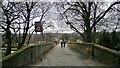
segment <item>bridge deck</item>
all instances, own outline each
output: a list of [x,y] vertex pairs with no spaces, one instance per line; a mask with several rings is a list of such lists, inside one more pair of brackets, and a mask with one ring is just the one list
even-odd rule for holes
[[86,58],[81,54],[79,54],[73,51],[67,46],[65,48],[61,48],[59,43],[57,46],[56,46],[45,55],[42,62],[40,61],[34,62],[36,63],[28,64],[28,66],[102,66],[104,65],[95,61],[89,60],[91,59]]

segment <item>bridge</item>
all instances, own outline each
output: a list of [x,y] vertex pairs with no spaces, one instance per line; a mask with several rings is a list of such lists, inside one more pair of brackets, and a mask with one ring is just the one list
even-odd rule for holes
[[[63,66],[67,68],[68,67],[77,67],[94,68],[119,68],[120,60],[120,55],[119,53],[115,51],[102,46],[90,43],[75,43],[71,42],[73,43],[67,43],[65,47],[61,47],[61,45],[60,43],[56,45],[55,43],[50,43],[42,45],[42,49],[41,50],[41,45],[32,45],[25,47],[5,57],[2,61],[2,68],[11,68],[12,65],[12,68],[29,68],[33,67],[33,68],[37,67],[50,66],[59,67]],[[38,49],[36,49],[36,46],[37,46]],[[42,57],[42,62],[41,60]],[[41,54],[42,52],[42,56]]]
[[70,49],[70,46],[69,48],[67,44],[65,48],[63,46],[62,49],[59,43],[58,45],[53,48],[48,52],[47,52],[43,58],[43,61],[42,62],[39,60],[33,63],[31,63],[24,66],[105,66],[105,65],[100,63],[96,61],[93,61],[87,58],[83,55],[73,51],[73,50]]

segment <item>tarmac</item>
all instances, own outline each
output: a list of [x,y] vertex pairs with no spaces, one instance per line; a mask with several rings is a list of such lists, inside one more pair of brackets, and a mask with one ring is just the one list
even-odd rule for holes
[[31,64],[26,65],[29,66],[103,66],[105,65],[95,61],[93,61],[89,58],[87,58],[83,55],[79,53],[75,52],[73,50],[72,51],[68,45],[67,47],[67,43],[65,49],[63,46],[62,49],[59,43],[58,45],[53,48],[48,52],[44,55],[42,63],[40,60],[39,60]]

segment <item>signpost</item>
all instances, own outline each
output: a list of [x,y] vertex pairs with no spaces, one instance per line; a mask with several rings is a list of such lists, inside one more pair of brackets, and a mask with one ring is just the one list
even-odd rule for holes
[[[39,22],[35,22],[35,31],[37,36],[37,32],[40,32],[41,34],[41,40],[39,40],[43,42],[41,43],[40,41],[40,46],[41,44],[40,48],[41,52],[40,50],[41,62],[42,60],[42,46],[44,41],[43,40],[43,28],[42,23],[38,21]],[[36,45],[36,57],[39,56],[38,51],[38,45]],[[36,39],[36,41],[37,41],[37,40]]]
[[41,24],[41,22],[35,22],[35,32],[43,32],[42,22]]

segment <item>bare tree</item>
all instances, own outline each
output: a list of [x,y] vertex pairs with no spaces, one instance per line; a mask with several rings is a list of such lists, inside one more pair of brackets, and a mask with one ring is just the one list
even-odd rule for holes
[[[60,10],[63,9],[63,11],[59,11],[59,12],[64,19],[66,23],[67,24],[71,26],[69,27],[75,31],[80,34],[85,42],[92,42],[93,40],[93,36],[92,36],[96,29],[95,29],[97,24],[100,23],[101,20],[106,17],[107,13],[109,13],[109,12],[114,5],[119,4],[120,4],[119,0],[118,2],[115,2],[110,5],[107,4],[102,2],[98,3],[100,2],[70,2],[62,3],[58,4],[61,6],[59,8]],[[103,6],[106,6],[104,9]],[[83,31],[80,30],[82,29]]]
[[[52,7],[54,5],[49,2],[38,2],[33,10],[31,15],[33,16],[32,19],[37,18],[39,18],[38,22],[39,21],[42,25],[44,27],[43,30],[47,29],[47,28],[52,26],[51,23],[52,22],[48,22],[46,21],[48,18],[49,13],[50,15],[50,10]],[[34,33],[34,29],[33,27],[32,32],[29,37],[27,44],[28,45],[30,41],[30,39],[33,33]],[[34,24],[34,23],[33,22],[33,24]],[[43,34],[43,33],[42,32],[42,34]]]
[[20,24],[20,22],[22,26],[23,25],[22,27],[20,26],[19,27],[19,31],[23,31],[22,33],[20,32],[19,37],[20,35],[19,39],[20,38],[18,45],[18,49],[22,48],[23,44],[24,45],[26,38],[28,34],[28,30],[29,30],[31,26],[32,28],[33,23],[30,27],[31,15],[31,13],[36,3],[37,2],[25,2],[23,3],[21,2],[16,5],[17,9],[22,13],[20,13],[21,15],[19,19],[20,21],[19,22],[19,26]]
[[7,44],[6,54],[4,55],[9,55],[11,52],[11,48],[12,40],[13,36],[11,31],[12,27],[12,24],[16,21],[14,20],[18,19],[19,15],[19,12],[16,11],[19,11],[15,9],[15,4],[13,2],[9,2],[5,4],[2,3],[2,5],[0,7],[2,10],[2,16],[0,22],[1,22],[1,26],[5,33],[2,38],[3,41],[4,39],[5,43],[6,44]]
[[[42,21],[45,21],[47,19],[44,19],[47,15],[49,11],[52,6],[53,5],[49,2],[28,2],[30,3],[27,2],[25,3],[19,3],[17,6],[19,10],[21,13],[21,17],[19,23],[20,24],[20,22],[22,26],[23,24],[22,28],[20,25],[19,36],[20,40],[19,39],[18,49],[20,49],[24,44],[26,40],[27,44],[28,45],[30,41],[30,37],[31,39],[33,32],[34,34],[34,28],[33,28],[35,24],[33,21],[35,18],[39,18],[39,22],[43,22],[42,24],[44,24],[46,23]],[[49,24],[47,27],[50,26]],[[29,36],[28,34],[29,32]],[[24,32],[21,32],[22,31]]]

